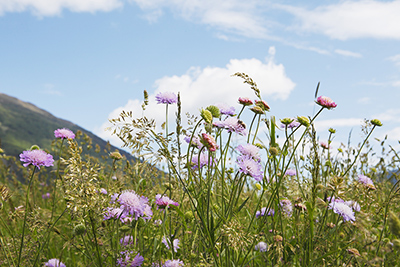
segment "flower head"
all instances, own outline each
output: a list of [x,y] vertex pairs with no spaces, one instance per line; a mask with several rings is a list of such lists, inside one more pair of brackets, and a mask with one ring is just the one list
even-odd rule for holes
[[147,198],[143,196],[139,197],[134,191],[130,190],[126,190],[121,193],[116,201],[120,203],[121,207],[122,210],[123,208],[124,213],[134,216],[135,220],[136,220],[140,217],[147,218],[152,215],[151,209],[149,205],[148,204],[148,200]]
[[261,210],[256,212],[256,218],[258,218],[262,216],[274,216],[275,212],[274,209],[270,208],[269,207],[268,211],[266,207],[262,207],[264,208],[261,208]]
[[293,208],[292,203],[291,201],[287,199],[284,199],[280,201],[280,206],[283,212],[289,217],[293,214],[292,213]]
[[111,156],[109,157],[115,160],[119,160],[123,158],[123,157],[120,153],[119,151],[116,151],[112,152],[109,154]]
[[22,151],[24,152],[20,154],[20,160],[23,162],[27,162],[22,165],[26,167],[30,164],[34,165],[34,166],[38,167],[39,170],[41,166],[50,167],[48,166],[53,166],[53,164],[54,160],[51,154],[49,154],[44,151],[40,149],[36,150],[32,150]]
[[215,150],[219,147],[218,146],[214,138],[214,137],[209,134],[205,133],[202,133],[202,140],[201,140],[203,144],[204,145],[211,151],[217,151]]
[[264,110],[265,111],[269,111],[270,108],[266,101],[262,100],[255,100],[256,104],[256,106],[258,106]]
[[197,149],[201,149],[203,146],[203,144],[201,142],[199,137],[195,136],[191,137],[191,135],[187,135],[184,137],[184,141],[187,141],[185,142],[190,143],[190,145],[199,148]]
[[47,192],[47,193],[42,195],[42,199],[47,199],[51,197],[49,196],[51,196],[49,192]]
[[281,123],[281,128],[285,128],[292,129],[297,127],[301,124],[296,120],[298,119],[292,118],[285,118],[280,120],[282,124]]
[[374,184],[371,178],[368,177],[364,175],[359,174],[361,175],[358,175],[358,181],[365,186],[370,189],[374,190],[377,188],[374,185]]
[[44,263],[44,266],[49,267],[66,267],[66,265],[59,260],[54,258],[52,260],[51,258],[48,262]]
[[268,248],[268,246],[266,242],[260,241],[262,242],[260,242],[255,246],[255,250],[262,252],[266,252]]
[[304,116],[298,116],[297,119],[298,122],[302,125],[306,127],[310,126],[310,122],[309,118],[308,118]]
[[338,202],[334,201],[329,204],[329,209],[333,209],[334,213],[339,214],[343,219],[343,221],[355,221],[355,217],[353,209],[343,202]]
[[232,106],[228,106],[227,104],[223,103],[219,103],[215,105],[215,106],[219,108],[221,114],[226,115],[231,115],[231,116],[235,114],[235,108]]
[[[171,242],[169,238],[166,238],[165,235],[162,239],[162,243],[166,246],[167,249],[170,249]],[[174,239],[172,243],[173,248],[175,253],[176,253],[179,248],[179,241],[180,243],[179,239]]]
[[161,266],[164,267],[180,267],[184,266],[184,264],[181,260],[177,259],[178,260],[168,260]]
[[120,242],[122,246],[127,246],[133,244],[134,238],[133,240],[133,236],[129,235],[128,235],[124,236],[124,237],[120,239]]
[[321,141],[320,144],[323,149],[329,149],[330,147],[331,146],[327,143]]
[[372,119],[371,122],[372,125],[380,127],[383,125],[381,121],[377,119]]
[[253,104],[252,100],[248,99],[250,98],[244,97],[239,97],[238,102],[243,105],[246,106],[252,105]]
[[112,208],[108,207],[106,210],[106,211],[103,218],[105,220],[113,219],[117,219],[119,218],[123,223],[124,221],[124,219],[128,216],[124,211],[123,209],[119,208]]
[[285,175],[292,176],[298,175],[297,174],[297,173],[295,169],[288,169],[287,171],[286,169]]
[[121,257],[117,259],[117,263],[119,267],[136,267],[141,266],[144,260],[144,258],[138,253],[133,259],[132,257],[134,253],[131,251],[124,251],[122,252],[121,253]]
[[157,206],[158,209],[164,209],[170,205],[179,206],[179,203],[172,200],[168,197],[164,195],[165,196],[161,196],[161,194],[157,194],[155,198],[155,202]]
[[54,134],[56,138],[67,139],[74,139],[75,137],[75,135],[71,130],[64,128],[60,129],[58,129],[54,131]]
[[246,125],[240,120],[235,117],[228,117],[226,120],[222,121],[217,121],[213,123],[213,126],[220,128],[224,128],[225,129],[229,131],[227,132],[233,132],[237,133],[241,135],[245,135],[247,134],[246,129]]
[[244,145],[239,145],[237,148],[237,149],[242,155],[246,155],[252,157],[254,160],[259,161],[260,161],[261,157],[260,159],[259,148],[256,146],[248,143]]
[[158,104],[172,104],[177,103],[178,99],[177,97],[174,93],[170,92],[161,92],[157,94],[156,97],[155,97]]
[[242,155],[237,158],[237,162],[239,167],[239,171],[251,176],[252,177],[257,181],[262,181],[263,177],[263,173],[261,164],[253,159],[253,158],[247,155]]
[[320,96],[319,98],[318,96],[316,103],[321,106],[326,108],[329,109],[335,108],[337,105],[331,98],[324,96]]
[[[193,155],[192,160],[192,169],[198,169],[199,167],[201,168],[209,165],[209,155],[208,155],[205,153],[201,153],[199,157],[199,155]],[[212,160],[212,157],[211,160],[210,165],[216,164],[216,159]]]

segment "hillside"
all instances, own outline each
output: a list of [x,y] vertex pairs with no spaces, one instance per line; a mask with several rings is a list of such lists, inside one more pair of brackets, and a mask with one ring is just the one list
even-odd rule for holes
[[[44,110],[30,103],[24,102],[16,98],[0,93],[0,147],[5,150],[6,154],[17,157],[24,150],[28,149],[35,144],[40,146],[41,148],[50,149],[51,143],[54,139],[54,130],[61,128],[67,128],[76,133],[79,129],[83,133],[87,134],[93,140],[93,146],[99,145],[102,152],[106,148],[107,142],[90,132],[73,123],[56,117]],[[135,159],[131,154],[112,146],[111,149],[113,151],[117,149],[129,159]]]

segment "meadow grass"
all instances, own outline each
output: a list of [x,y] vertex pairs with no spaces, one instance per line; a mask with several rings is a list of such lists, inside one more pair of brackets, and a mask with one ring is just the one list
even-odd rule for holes
[[[256,83],[246,74],[237,73],[251,89],[257,99],[239,98],[241,109],[238,113],[230,106],[209,106],[201,109],[198,115],[182,116],[180,97],[168,92],[157,95],[156,100],[167,113],[160,131],[155,121],[145,117],[135,118],[131,112],[123,111],[119,118],[111,120],[113,133],[120,137],[126,148],[131,150],[138,160],[128,161],[116,151],[107,151],[109,158],[94,157],[84,152],[91,149],[100,152],[85,135],[65,131],[56,133],[51,151],[43,152],[52,157],[53,162],[34,155],[35,146],[23,153],[33,155],[21,162],[2,151],[0,165],[0,266],[7,266],[204,266],[400,266],[400,217],[398,172],[399,154],[384,140],[378,140],[382,151],[373,151],[370,139],[374,129],[383,125],[377,120],[366,120],[362,128],[365,139],[354,147],[342,144],[338,149],[330,147],[336,131],[330,128],[327,142],[321,142],[313,125],[320,114],[338,107],[328,97],[319,97],[315,100],[319,110],[313,117],[282,118],[279,122],[269,113],[270,107],[262,98]],[[170,105],[177,105],[177,112],[174,117],[168,113]],[[149,100],[145,91],[144,112]],[[250,118],[248,123],[242,118]]]

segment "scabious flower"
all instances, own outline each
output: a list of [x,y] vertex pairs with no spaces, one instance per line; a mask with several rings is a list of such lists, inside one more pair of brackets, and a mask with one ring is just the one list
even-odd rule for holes
[[286,169],[285,175],[291,176],[295,176],[297,173],[295,169],[288,169],[287,171]]
[[52,260],[51,258],[48,262],[44,263],[44,266],[49,267],[66,267],[66,265],[59,260],[54,258]]
[[213,126],[220,128],[224,128],[225,129],[229,131],[227,132],[234,132],[241,135],[245,136],[247,133],[246,129],[246,125],[240,120],[235,117],[229,117],[223,121],[217,121],[213,122]]
[[67,139],[74,139],[75,137],[75,135],[71,130],[64,128],[60,129],[58,129],[54,131],[54,134],[56,138]]
[[328,143],[324,142],[321,141],[320,144],[323,149],[329,149],[330,147]]
[[256,146],[248,143],[244,145],[239,145],[237,148],[237,149],[242,155],[246,155],[251,157],[252,158],[256,161],[260,161],[261,157],[260,159],[259,148]]
[[203,146],[203,144],[201,142],[199,137],[195,136],[191,137],[191,135],[187,135],[184,137],[184,141],[185,141],[189,144],[190,142],[190,145],[199,148],[197,149],[201,149]]
[[284,199],[280,201],[280,206],[283,212],[289,217],[292,215],[293,208],[292,203],[291,201],[287,199]]
[[124,222],[124,220],[127,216],[123,209],[119,208],[114,208],[108,207],[104,215],[103,220],[115,219],[119,219],[118,218],[123,222]]
[[301,124],[296,120],[298,119],[292,118],[285,118],[281,120],[280,120],[282,124],[281,125],[280,127],[283,128],[285,128],[292,129],[297,127]]
[[218,146],[213,136],[209,134],[205,133],[202,133],[202,138],[201,140],[204,146],[205,145],[210,151],[217,151],[215,150],[219,147]]
[[[172,243],[173,248],[175,253],[176,253],[179,248],[179,241],[180,243],[179,239],[174,239]],[[168,239],[164,236],[162,239],[162,243],[166,246],[167,249],[170,249],[171,242],[169,238]]]
[[256,105],[263,109],[265,111],[269,111],[270,107],[269,106],[266,102],[267,101],[261,100],[255,100]]
[[148,204],[148,200],[147,198],[143,196],[139,197],[133,190],[124,190],[119,196],[117,200],[116,201],[121,205],[121,209],[123,209],[124,213],[134,216],[135,220],[136,220],[140,217],[147,218],[151,218],[152,212],[150,207]]
[[344,222],[349,221],[355,222],[355,217],[353,209],[343,202],[338,202],[334,201],[329,204],[329,209],[333,209],[334,213],[338,214],[342,217]]
[[161,266],[164,267],[179,267],[184,266],[184,264],[181,260],[177,259],[178,260],[168,260]]
[[253,159],[253,158],[247,155],[242,155],[237,158],[237,163],[239,167],[239,171],[251,176],[252,177],[257,181],[262,181],[263,177],[263,173],[261,164]]
[[244,97],[239,97],[238,102],[243,105],[246,106],[252,105],[253,104],[252,100],[248,99],[250,98]]
[[227,104],[223,103],[218,103],[214,105],[219,108],[221,114],[226,115],[228,115],[233,116],[235,113],[235,108],[232,106],[228,106]]
[[[209,155],[205,154],[206,153],[201,153],[199,157],[199,155],[193,155],[192,158],[192,165],[193,163],[192,169],[198,169],[200,165],[200,168],[204,167],[209,165]],[[212,160],[212,157],[211,160],[210,164],[211,166],[215,164],[216,164],[216,159]]]
[[106,189],[105,188],[101,188],[100,190],[100,194],[101,193],[106,195],[108,193]]
[[51,196],[49,192],[47,192],[47,193],[42,195],[42,199],[47,199],[51,197],[49,196]]
[[174,93],[170,92],[161,92],[157,94],[156,97],[155,97],[158,104],[172,104],[177,103],[178,99],[177,97]]
[[53,166],[54,160],[51,154],[49,154],[44,151],[40,149],[34,149],[36,150],[32,150],[22,151],[24,152],[20,154],[20,160],[23,162],[27,162],[22,165],[26,167],[30,164],[34,165],[34,166],[38,167],[39,170],[41,166],[43,166],[48,167]]
[[157,206],[157,209],[164,209],[170,205],[179,206],[179,203],[172,200],[168,197],[164,195],[163,197],[161,194],[157,194],[155,198],[155,202]]
[[354,210],[354,211],[359,212],[361,209],[360,205],[355,201],[351,200],[349,201],[345,201],[344,203],[346,204]]
[[124,237],[120,239],[120,242],[122,246],[127,246],[133,244],[134,238],[133,240],[133,236],[129,235],[128,235],[124,236]]
[[268,248],[268,246],[266,242],[261,241],[260,243],[259,241],[259,243],[255,245],[255,250],[262,252],[266,252]]
[[331,98],[324,96],[320,96],[319,98],[318,96],[316,103],[321,106],[326,108],[329,109],[335,108],[337,105]]
[[374,190],[376,189],[372,180],[372,179],[364,175],[360,175],[362,174],[358,175],[358,181],[365,186],[370,189]]
[[120,267],[136,267],[141,266],[144,261],[144,258],[138,253],[133,259],[132,257],[134,253],[131,251],[124,251],[122,252],[121,253],[121,257],[117,259],[117,265]]
[[270,208],[269,207],[268,211],[266,207],[262,207],[264,208],[261,208],[261,210],[256,212],[256,218],[258,218],[262,216],[274,216],[275,212],[274,209]]

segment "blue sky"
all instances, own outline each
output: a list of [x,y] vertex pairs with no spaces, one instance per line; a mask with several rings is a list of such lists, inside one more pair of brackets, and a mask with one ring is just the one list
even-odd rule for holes
[[[10,0],[0,2],[0,92],[28,101],[50,112],[56,116],[73,122],[109,140],[115,140],[105,130],[109,118],[115,118],[122,109],[132,110],[140,117],[143,89],[148,90],[152,101],[156,93],[163,91],[181,92],[184,110],[197,115],[200,108],[223,101],[240,109],[236,101],[239,96],[253,97],[251,90],[238,78],[230,76],[236,72],[246,72],[256,81],[271,109],[270,114],[279,118],[313,114],[317,109],[313,103],[316,84],[321,81],[319,94],[331,97],[339,106],[334,110],[324,112],[318,119],[317,126],[322,140],[327,137],[327,128],[337,128],[337,142],[345,142],[350,130],[356,141],[360,134],[360,126],[363,119],[380,118],[385,125],[373,135],[380,138],[387,134],[392,143],[400,139],[400,109],[398,102],[400,93],[400,1],[281,1],[201,0]],[[164,108],[153,103],[144,114],[161,122],[164,117]]]

